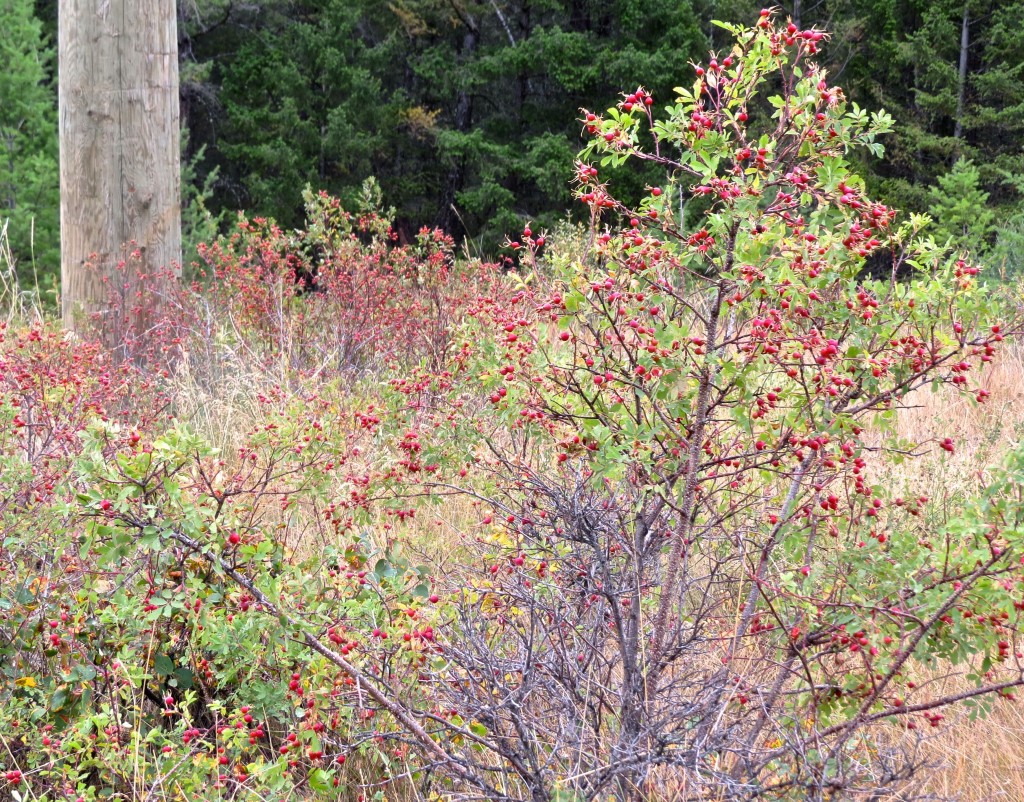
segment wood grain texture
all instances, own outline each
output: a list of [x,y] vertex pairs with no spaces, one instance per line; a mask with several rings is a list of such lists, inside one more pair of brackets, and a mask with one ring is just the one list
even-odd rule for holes
[[179,105],[176,8],[174,0],[59,0],[58,42],[60,141],[62,307],[65,324],[71,328],[99,308],[108,295],[103,276],[112,276],[129,243],[136,242],[141,255],[140,269],[148,275],[167,266],[180,273],[181,251]]

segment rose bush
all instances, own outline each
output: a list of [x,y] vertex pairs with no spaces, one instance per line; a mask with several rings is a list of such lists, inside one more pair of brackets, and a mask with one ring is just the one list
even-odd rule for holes
[[[752,29],[729,28],[737,44],[695,68],[696,78],[661,115],[641,87],[603,114],[586,112],[582,122],[591,138],[576,170],[579,198],[591,210],[592,240],[581,260],[544,265],[542,236],[527,228],[515,243],[533,279],[509,302],[482,303],[467,328],[460,368],[475,384],[456,385],[427,445],[469,472],[429,486],[471,493],[482,506],[477,551],[481,571],[459,597],[457,617],[444,642],[449,664],[436,678],[435,693],[462,718],[483,723],[493,764],[478,771],[515,798],[649,798],[668,776],[686,799],[817,799],[902,792],[920,767],[912,738],[896,738],[891,727],[937,726],[951,701],[1006,694],[1022,681],[1018,627],[1022,583],[1018,461],[992,481],[981,499],[937,532],[919,525],[930,501],[877,481],[882,469],[933,448],[953,454],[957,443],[941,430],[928,442],[903,443],[892,433],[893,418],[919,388],[946,384],[978,404],[988,396],[976,378],[1018,318],[1002,320],[977,267],[933,241],[922,217],[900,222],[895,211],[871,200],[847,161],[857,147],[882,154],[876,137],[890,129],[889,117],[851,105],[812,60],[825,34],[775,22],[766,10]],[[641,160],[661,166],[666,181],[633,206],[620,201],[602,174]],[[949,695],[913,682],[922,663],[967,675],[968,689]],[[864,263],[887,259],[886,278],[872,278]]]

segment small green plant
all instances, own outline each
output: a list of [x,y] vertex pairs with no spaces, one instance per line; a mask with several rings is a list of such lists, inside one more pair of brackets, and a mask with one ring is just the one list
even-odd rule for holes
[[936,236],[948,239],[956,249],[971,251],[975,256],[987,252],[995,230],[995,213],[987,206],[988,194],[980,189],[980,173],[975,165],[961,157],[954,164],[950,172],[940,177],[937,186],[930,189],[931,201],[928,212],[935,220]]

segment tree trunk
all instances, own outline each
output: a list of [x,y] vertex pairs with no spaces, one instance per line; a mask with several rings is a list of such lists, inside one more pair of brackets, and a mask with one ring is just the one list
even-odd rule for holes
[[129,272],[151,274],[165,268],[180,273],[181,247],[179,94],[175,0],[60,0],[58,21],[62,272],[62,303],[65,325],[73,328],[101,308],[109,293],[103,279],[113,275],[128,243],[135,242],[142,261]]
[[569,29],[576,32],[583,32],[591,30],[591,22],[589,4],[586,0],[572,0],[570,4]]
[[[436,220],[436,225],[447,233],[455,235],[457,226],[461,226],[455,206],[457,194],[463,185],[465,174],[465,156],[459,155],[453,162],[446,177]],[[457,96],[453,121],[455,130],[461,133],[469,132],[472,119],[472,99],[468,90],[460,90]],[[463,62],[470,61],[479,43],[479,29],[474,21],[468,18],[463,20],[466,28],[460,53]]]
[[954,133],[954,138],[959,139],[963,137],[963,123],[965,107],[966,89],[968,68],[969,34],[969,7],[965,1],[963,11],[961,32],[956,115]]

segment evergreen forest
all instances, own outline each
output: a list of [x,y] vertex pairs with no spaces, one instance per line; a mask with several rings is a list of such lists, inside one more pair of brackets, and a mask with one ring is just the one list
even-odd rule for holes
[[[186,236],[191,245],[231,226],[236,211],[272,219],[286,229],[303,225],[303,188],[311,185],[355,204],[365,180],[374,176],[404,242],[426,225],[450,232],[474,256],[497,259],[506,240],[527,221],[547,229],[567,219],[573,159],[583,142],[580,108],[599,108],[641,84],[660,105],[727,36],[711,20],[747,21],[759,10],[744,0],[181,0],[178,10]],[[1020,0],[788,0],[779,10],[799,27],[815,26],[831,32],[820,61],[856,105],[886,109],[898,123],[885,140],[886,160],[867,158],[857,165],[873,195],[905,212],[928,212],[938,229],[1008,273],[1020,270],[1024,217],[1024,4]],[[6,32],[0,43],[0,60],[11,66],[0,74],[0,200],[10,220],[9,241],[22,275],[53,284],[57,261],[56,0],[2,0]],[[631,172],[621,190],[629,197],[660,177]]]

